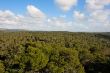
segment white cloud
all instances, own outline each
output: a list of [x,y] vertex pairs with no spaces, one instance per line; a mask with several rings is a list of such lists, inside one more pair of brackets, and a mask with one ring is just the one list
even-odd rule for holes
[[108,31],[109,33],[110,29],[109,26],[110,28],[110,20],[109,22],[110,18],[110,11],[108,10],[96,10],[91,12],[90,12],[88,16],[85,21],[89,29],[89,31],[93,31],[102,32],[100,31],[107,32]]
[[23,29],[36,30],[42,28],[43,28],[44,23],[46,18],[46,15],[41,11],[39,9],[32,5],[28,5],[27,7],[28,15],[19,15],[15,14],[12,12],[8,10],[2,11],[0,11],[0,27],[4,27],[3,28],[5,27],[11,29],[9,28],[19,29]]
[[14,16],[14,12],[13,14],[10,10],[6,10],[4,11],[0,11],[0,17],[7,17]]
[[87,25],[90,31],[110,31],[109,26],[110,28],[110,10],[107,8],[105,7],[108,5],[110,5],[110,0],[86,0],[86,5],[85,5],[87,9],[86,13],[87,11],[87,17],[86,21],[88,25]]
[[46,15],[41,11],[39,11],[41,10],[32,5],[28,5],[27,8],[29,14],[33,17],[42,19],[46,18]]
[[0,11],[0,24],[18,24],[16,23],[20,20],[19,19],[17,16],[16,17],[14,13],[8,10],[4,10],[6,11]]
[[97,10],[93,12],[91,12],[90,17],[91,17],[95,20],[100,22],[104,22],[109,21],[109,19],[110,11],[104,10]]
[[56,4],[64,11],[68,11],[69,10],[74,6],[77,4],[77,0],[55,0]]
[[73,16],[75,19],[81,20],[85,19],[85,17],[84,13],[82,13],[78,11],[74,11]]
[[70,30],[70,29],[72,25],[69,20],[68,22],[65,18],[66,17],[61,17],[63,16],[59,17],[53,17],[49,19],[48,20],[48,26],[52,28],[51,30],[57,30],[62,31],[62,30],[66,31]]
[[50,30],[52,31],[57,30],[55,31],[60,30],[60,31],[63,30],[68,30],[69,26],[70,23],[68,22],[64,19],[66,17],[64,16],[59,17],[47,18],[46,20],[46,16],[47,17],[45,13],[44,13],[36,7],[32,5],[28,5],[27,8],[28,15],[19,15],[15,14],[12,12],[8,10],[4,11],[0,11],[0,26],[1,28],[16,29],[21,29],[36,30]]
[[88,10],[89,9],[95,10],[100,9],[104,9],[105,6],[110,4],[110,0],[86,0]]
[[92,31],[110,31],[110,20],[109,22],[110,16],[110,10],[99,9],[89,12],[86,16],[86,14],[79,11],[74,11],[73,14],[73,20],[68,20],[67,21],[68,17],[69,16],[63,15],[56,17],[51,17],[49,18],[46,14],[36,7],[32,5],[28,5],[27,7],[27,11],[28,15],[18,15],[9,10],[2,11],[1,9],[0,14],[0,28],[16,29],[20,29],[35,30],[42,30],[47,31],[45,30],[52,31],[89,31],[87,32]]

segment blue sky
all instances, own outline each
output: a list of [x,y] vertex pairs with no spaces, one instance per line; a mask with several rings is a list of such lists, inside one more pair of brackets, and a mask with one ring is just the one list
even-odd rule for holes
[[[14,29],[12,28],[18,29],[22,29],[37,30],[35,29],[42,30],[50,30],[55,31],[59,30],[64,31],[64,30],[69,31],[97,31],[110,31],[110,29],[107,27],[110,27],[110,0],[101,0],[103,1],[97,0],[0,0],[0,28],[5,28]],[[30,19],[33,21],[31,22],[27,21]],[[37,19],[39,21],[40,23],[37,23]],[[20,20],[19,21],[14,19],[18,19]],[[32,16],[36,16],[36,18],[34,17]],[[46,17],[44,20],[44,16]],[[22,21],[19,19],[23,19]],[[31,29],[29,28],[31,25]],[[41,14],[42,16],[38,15]],[[43,16],[43,21],[42,19]],[[13,18],[14,20],[12,21]],[[20,23],[22,24],[17,24]],[[44,29],[47,28],[49,29]],[[93,29],[90,29],[91,28]]]
[[0,0],[0,10],[7,10],[8,9],[16,13],[20,14],[24,14],[26,11],[27,4],[28,5],[32,5],[36,6],[41,10],[50,16],[58,16],[62,14],[64,14],[71,15],[73,10],[76,10],[83,11],[84,9],[85,0],[79,0],[78,3],[79,5],[75,7],[71,8],[73,9],[68,12],[64,12],[59,9],[58,8],[55,3],[54,0],[45,0],[47,1],[43,0]]

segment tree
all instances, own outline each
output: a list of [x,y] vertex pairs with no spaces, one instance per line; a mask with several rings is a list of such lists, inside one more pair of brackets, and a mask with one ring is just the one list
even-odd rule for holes
[[84,73],[84,70],[82,66],[79,61],[78,56],[78,54],[76,50],[72,50],[68,48],[56,48],[58,49],[53,49],[53,50],[50,56],[49,63],[48,62],[47,68],[49,69],[50,73],[71,73],[75,72],[80,73]]
[[5,68],[3,63],[0,61],[0,73],[4,73],[5,72]]

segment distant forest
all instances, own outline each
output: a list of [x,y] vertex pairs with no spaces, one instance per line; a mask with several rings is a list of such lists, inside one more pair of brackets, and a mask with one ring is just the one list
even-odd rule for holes
[[0,31],[0,73],[110,73],[110,33],[94,33],[68,32],[38,32],[20,31]]

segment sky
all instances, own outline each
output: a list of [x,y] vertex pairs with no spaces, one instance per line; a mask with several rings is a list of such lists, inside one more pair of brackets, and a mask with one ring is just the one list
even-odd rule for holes
[[37,31],[64,31],[81,32],[110,32],[110,0],[0,0],[0,28],[11,29],[21,29]]

